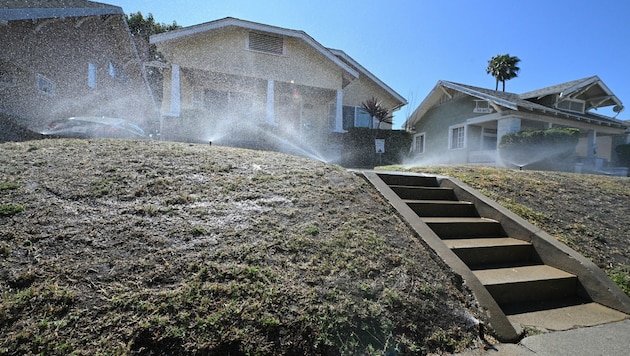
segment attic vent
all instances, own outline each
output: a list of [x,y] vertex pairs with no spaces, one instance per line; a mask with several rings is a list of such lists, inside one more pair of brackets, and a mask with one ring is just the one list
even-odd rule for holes
[[281,55],[283,54],[283,37],[274,35],[256,32],[249,32],[249,49],[251,50]]
[[585,106],[585,102],[580,100],[570,99],[565,99],[565,100],[558,102],[556,106],[557,108],[573,112],[584,113]]
[[493,111],[492,107],[491,107],[489,102],[485,100],[475,100],[475,104],[476,104],[475,108],[473,110],[474,113],[492,113]]

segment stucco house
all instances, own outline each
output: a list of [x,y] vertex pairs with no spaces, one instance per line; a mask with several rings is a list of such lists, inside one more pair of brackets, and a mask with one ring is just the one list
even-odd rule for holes
[[[233,139],[249,129],[256,132],[248,136],[259,136],[260,129],[299,144],[331,148],[328,133],[342,133],[351,127],[376,127],[376,123],[360,107],[362,102],[372,97],[378,98],[384,107],[394,111],[406,104],[406,100],[343,51],[326,48],[303,31],[287,29],[229,17],[152,36],[150,41],[165,58],[165,63],[148,63],[163,69],[162,137],[176,139],[222,141]],[[391,125],[380,125],[391,130]]]
[[405,123],[405,127],[413,132],[415,138],[411,149],[416,161],[456,164],[475,164],[508,165],[499,158],[497,147],[502,135],[527,130],[543,130],[551,128],[576,128],[580,130],[580,137],[575,154],[575,162],[586,169],[601,170],[616,163],[615,146],[626,143],[629,134],[630,122],[598,114],[594,110],[612,105],[614,113],[624,109],[621,102],[599,77],[593,76],[521,94],[497,91],[440,80]]
[[122,8],[95,2],[80,0],[31,0],[4,2],[0,7],[0,106],[0,119],[37,131],[44,128],[49,121],[76,116],[110,116],[124,118],[143,125],[147,121],[158,121],[157,108],[151,96],[140,60]]

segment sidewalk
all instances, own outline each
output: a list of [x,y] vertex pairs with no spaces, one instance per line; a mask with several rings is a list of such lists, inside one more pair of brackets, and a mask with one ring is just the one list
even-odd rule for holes
[[630,318],[623,321],[589,327],[587,327],[536,335],[524,338],[519,344],[500,344],[494,345],[494,349],[484,350],[480,349],[467,351],[457,355],[464,356],[482,355],[487,356],[491,355],[500,356],[523,356],[540,355],[559,356],[566,355],[577,356],[582,355],[586,356],[601,355],[627,355],[630,351]]

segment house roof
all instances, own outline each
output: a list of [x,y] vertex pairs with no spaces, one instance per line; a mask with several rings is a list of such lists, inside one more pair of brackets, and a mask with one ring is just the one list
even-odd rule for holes
[[258,31],[264,32],[301,39],[345,71],[354,78],[358,78],[359,74],[357,70],[345,63],[303,31],[293,30],[252,22],[230,17],[187,27],[150,36],[150,44],[177,40],[188,36],[233,26]]
[[115,14],[124,14],[121,7],[91,1],[81,0],[4,0],[0,6],[0,21],[4,22],[20,20],[31,20],[47,18],[55,18],[74,17],[104,15]]
[[407,104],[407,100],[378,78],[344,52],[341,50],[333,49],[329,49],[333,54],[341,59],[355,68],[361,73],[369,78],[380,86],[397,100],[401,103],[397,106],[392,109],[396,110],[403,106]]
[[[411,118],[420,118],[434,106],[438,103],[443,94],[451,96],[453,92],[459,92],[481,100],[487,101],[498,111],[505,109],[517,111],[537,111],[550,116],[563,116],[569,119],[580,121],[585,121],[603,125],[630,128],[630,123],[619,120],[602,115],[587,112],[583,114],[574,112],[571,112],[540,104],[526,99],[538,98],[556,93],[561,93],[565,92],[567,96],[572,93],[576,93],[581,88],[586,88],[590,84],[601,82],[598,77],[590,77],[589,80],[581,80],[570,82],[547,88],[542,89],[519,95],[514,93],[499,91],[462,84],[441,80],[437,84],[414,112]],[[593,82],[592,78],[598,79]]]
[[596,108],[616,105],[622,107],[622,103],[602,81],[597,75],[560,84],[536,90],[521,94],[521,98],[538,100],[544,97],[553,95],[559,98],[578,99],[586,101],[586,108]]

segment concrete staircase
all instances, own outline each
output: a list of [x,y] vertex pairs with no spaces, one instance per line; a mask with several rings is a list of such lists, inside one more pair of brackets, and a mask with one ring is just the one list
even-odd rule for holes
[[442,177],[383,172],[361,172],[383,194],[431,248],[462,277],[475,294],[481,306],[488,311],[490,326],[501,341],[517,341],[525,327],[553,330],[564,330],[581,326],[590,326],[630,318],[630,299],[600,270],[588,260],[512,213],[458,181]]

